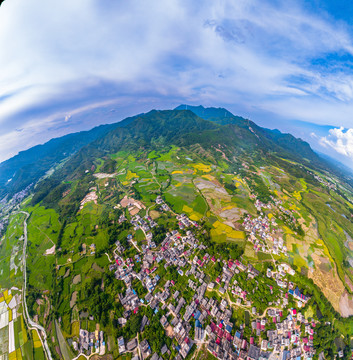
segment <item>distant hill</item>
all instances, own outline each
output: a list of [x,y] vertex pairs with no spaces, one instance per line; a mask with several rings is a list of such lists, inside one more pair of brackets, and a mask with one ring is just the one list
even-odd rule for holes
[[250,120],[235,115],[223,108],[206,108],[199,106],[180,105],[176,109],[163,111],[153,110],[148,113],[135,116],[114,124],[100,126],[88,131],[71,134],[63,137],[51,140],[43,145],[39,145],[20,153],[14,157],[0,164],[0,199],[7,194],[12,195],[23,189],[30,184],[35,183],[52,168],[64,160],[70,158],[64,166],[57,173],[58,179],[71,178],[77,176],[92,166],[94,159],[116,152],[122,149],[151,149],[166,145],[173,144],[180,146],[193,146],[198,145],[212,152],[215,148],[222,146],[226,156],[233,157],[240,154],[248,156],[267,156],[269,162],[274,157],[287,159],[322,169],[333,169],[334,165],[321,158],[313,151],[308,143],[289,134],[284,134],[277,130],[271,130],[260,127]]
[[29,185],[38,181],[40,177],[44,176],[48,170],[58,163],[76,152],[86,145],[117,127],[117,123],[110,125],[104,125],[96,127],[88,131],[84,131],[67,135],[62,137],[53,139],[42,145],[38,145],[21,152],[17,155],[1,163],[0,164],[0,199],[7,194],[12,195],[17,192],[22,190]]
[[222,125],[233,124],[247,129],[261,137],[263,142],[265,138],[291,153],[295,158],[305,158],[317,164],[323,165],[321,160],[315,152],[313,151],[308,143],[289,134],[284,134],[278,130],[271,130],[263,128],[257,125],[253,121],[235,115],[223,108],[213,108],[215,107],[205,108],[202,106],[179,105],[176,109],[188,109],[204,119],[212,121]]

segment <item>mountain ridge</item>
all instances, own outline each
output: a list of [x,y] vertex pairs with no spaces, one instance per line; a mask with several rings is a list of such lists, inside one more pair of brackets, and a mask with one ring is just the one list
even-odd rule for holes
[[[226,141],[229,147],[236,144],[241,148],[253,151],[257,149],[267,152],[275,152],[296,161],[310,162],[321,168],[327,167],[326,162],[313,151],[308,143],[289,134],[284,134],[278,130],[270,130],[261,127],[249,119],[234,115],[225,108],[207,108],[200,106],[181,105],[173,110],[152,110],[147,113],[129,117],[113,124],[101,125],[88,131],[69,134],[59,138],[53,139],[44,144],[33,147],[0,164],[0,199],[7,194],[11,195],[35,183],[52,168],[61,161],[79,153],[76,162],[80,168],[85,164],[85,157],[89,153],[101,156],[106,152],[110,152],[120,144],[124,143],[129,146],[135,145],[144,146],[151,141],[157,144],[162,141],[177,141],[181,145],[202,141],[205,147],[210,141],[216,143],[219,136],[219,143]],[[192,120],[190,114],[193,114],[198,117]],[[153,119],[158,122],[152,124]],[[128,145],[129,140],[133,143]],[[146,132],[142,127],[146,127]],[[138,139],[138,144],[134,142]]]

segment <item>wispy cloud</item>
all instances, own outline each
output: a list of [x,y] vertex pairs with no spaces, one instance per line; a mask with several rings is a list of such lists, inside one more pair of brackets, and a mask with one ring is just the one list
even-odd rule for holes
[[[225,106],[235,111],[240,103],[250,117],[265,113],[288,119],[296,119],[348,127],[353,109],[353,77],[351,73],[353,58],[352,28],[341,20],[321,11],[309,12],[297,1],[244,0],[204,1],[196,3],[185,0],[171,0],[167,2],[134,0],[127,2],[117,2],[86,0],[63,0],[54,4],[50,1],[36,0],[29,2],[13,0],[4,2],[0,11],[0,121],[0,161],[36,141],[43,141],[58,134],[55,129],[68,132],[77,129],[77,114],[87,114],[90,108],[97,109],[96,104],[119,109],[124,101],[124,112],[117,111],[118,115],[133,114],[142,109],[171,106],[181,102],[201,103],[207,105]],[[23,129],[20,137],[13,127]],[[104,120],[97,116],[97,124]]]

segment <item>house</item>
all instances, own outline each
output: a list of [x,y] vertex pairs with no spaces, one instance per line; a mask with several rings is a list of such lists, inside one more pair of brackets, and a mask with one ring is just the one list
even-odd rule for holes
[[118,344],[119,350],[119,354],[123,354],[126,350],[124,338],[122,336],[118,338]]
[[131,351],[135,349],[137,347],[138,343],[136,338],[133,339],[129,342],[127,343],[126,347],[127,351]]

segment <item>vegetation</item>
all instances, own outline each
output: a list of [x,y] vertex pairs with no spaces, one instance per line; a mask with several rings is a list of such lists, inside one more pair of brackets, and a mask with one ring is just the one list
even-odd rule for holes
[[[114,264],[113,254],[117,254],[117,244],[123,248],[124,257],[132,259],[137,273],[142,264],[136,260],[147,243],[145,232],[129,223],[136,212],[143,218],[148,213],[158,225],[150,230],[158,252],[168,232],[178,230],[180,236],[186,236],[188,229],[181,229],[175,215],[184,213],[197,224],[191,228],[204,247],[191,249],[201,260],[207,254],[216,260],[208,263],[205,269],[207,280],[213,281],[221,275],[224,261],[241,259],[244,264],[251,263],[264,274],[274,261],[287,262],[297,271],[292,280],[311,298],[306,308],[319,323],[314,345],[328,358],[333,357],[338,347],[329,346],[340,334],[344,334],[344,343],[348,344],[347,336],[353,333],[353,320],[340,315],[340,300],[345,292],[352,292],[348,283],[353,281],[353,271],[350,265],[353,258],[352,188],[348,181],[343,181],[303,142],[292,137],[260,128],[248,120],[236,117],[229,113],[221,118],[216,110],[194,109],[196,113],[189,111],[155,111],[129,119],[92,135],[92,141],[83,141],[68,150],[69,159],[36,186],[32,197],[22,207],[31,214],[28,223],[28,276],[27,303],[31,317],[38,315],[40,322],[49,329],[52,337],[56,337],[53,321],[61,318],[60,328],[65,339],[75,339],[78,325],[94,330],[97,322],[112,340],[122,335],[125,339],[133,339],[138,332],[143,315],[148,315],[150,322],[141,336],[149,341],[153,351],[159,352],[164,343],[172,350],[172,340],[167,336],[159,321],[164,312],[160,308],[155,314],[149,307],[141,306],[136,313],[127,315],[128,321],[124,327],[117,320],[124,316],[125,311],[118,298],[126,293],[127,285],[114,277],[108,266]],[[8,264],[20,264],[20,249],[13,250],[22,234],[23,215],[12,216],[4,238],[0,242],[0,283],[21,285],[21,272]],[[275,303],[280,294],[275,281],[264,276],[250,279],[242,272],[234,276],[240,287],[247,289],[247,297],[261,314],[270,303]],[[269,230],[275,239],[281,239],[288,251],[271,254],[266,249],[273,240],[263,240],[258,233],[255,237],[264,248],[256,249],[245,237],[243,223],[248,213],[253,218],[260,216],[269,220]],[[172,292],[179,290],[187,301],[191,301],[194,293],[189,287],[187,278],[174,265],[165,269],[163,260],[154,274],[160,277],[157,292],[169,280],[176,282]],[[66,157],[59,155],[37,166],[30,178],[35,181],[47,170]],[[130,284],[140,299],[144,299],[149,292],[135,277]],[[242,310],[233,314],[235,324],[249,323],[251,314]],[[159,194],[172,211],[167,211],[154,202]],[[17,163],[20,172],[32,159],[33,154]],[[139,207],[123,204],[124,197],[140,202]],[[210,295],[220,299],[220,285]],[[259,210],[255,207],[256,199],[267,205]],[[329,282],[337,287],[337,291],[327,292]],[[91,200],[84,202],[87,194],[94,194]],[[57,141],[53,150],[65,143]],[[302,275],[311,273],[313,280]],[[94,316],[90,321],[85,314]],[[326,327],[324,320],[332,324]],[[128,221],[119,221],[124,216]]]

